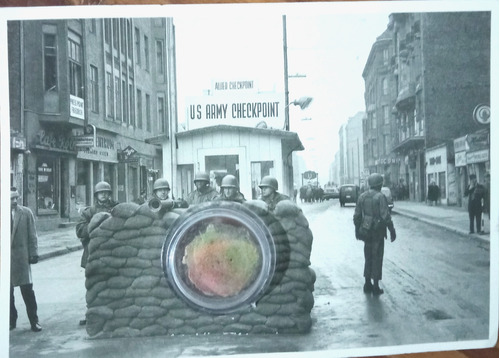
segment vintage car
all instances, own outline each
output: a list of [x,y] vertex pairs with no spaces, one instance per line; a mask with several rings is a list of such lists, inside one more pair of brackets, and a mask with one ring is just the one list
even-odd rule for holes
[[324,189],[323,200],[336,199],[340,198],[339,197],[339,190],[335,187],[328,187]]
[[389,210],[391,213],[394,206],[394,203],[392,195],[390,188],[386,187],[382,187],[381,192],[386,196],[388,204]]
[[339,202],[341,207],[345,206],[346,203],[352,203],[356,204],[358,198],[360,193],[360,187],[354,184],[345,184],[340,186],[339,193]]

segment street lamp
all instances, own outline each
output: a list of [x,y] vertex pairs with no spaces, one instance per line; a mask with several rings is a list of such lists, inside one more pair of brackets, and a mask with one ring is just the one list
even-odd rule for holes
[[295,100],[288,104],[287,107],[293,104],[294,105],[298,106],[303,110],[307,108],[309,106],[313,99],[312,97],[302,97],[297,100]]

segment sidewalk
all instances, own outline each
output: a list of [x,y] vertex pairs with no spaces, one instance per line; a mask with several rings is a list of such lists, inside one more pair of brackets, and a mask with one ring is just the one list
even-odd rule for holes
[[[480,242],[489,244],[490,240],[490,236],[489,232],[483,235],[477,234],[469,234],[469,218],[468,213],[465,209],[451,206],[430,206],[425,203],[406,201],[396,201],[392,212],[397,215],[401,215],[433,225],[437,226],[449,231]],[[40,260],[44,260],[56,256],[82,249],[81,241],[76,237],[75,226],[70,226],[63,228],[59,228],[53,231],[38,231],[39,238],[38,243]]]
[[83,248],[79,239],[76,237],[75,226],[69,226],[67,227],[61,228],[51,231],[38,231],[38,246],[39,260],[44,260],[56,256],[66,254],[70,252],[79,250]]
[[485,234],[469,234],[469,215],[466,209],[454,206],[439,205],[437,206],[431,206],[423,202],[401,201],[394,201],[393,213],[401,215],[433,225],[440,227],[446,230],[480,242],[489,244],[490,240],[489,223],[488,218],[483,214],[484,221],[488,223],[485,228]]

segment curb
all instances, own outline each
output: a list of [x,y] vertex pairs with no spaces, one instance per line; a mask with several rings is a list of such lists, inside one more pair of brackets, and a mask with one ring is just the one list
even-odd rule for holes
[[41,261],[58,256],[59,256],[83,249],[83,247],[81,243],[73,245],[64,248],[60,248],[52,251],[49,251],[45,253],[39,255],[39,261]]
[[474,235],[469,234],[468,232],[463,230],[448,226],[434,220],[429,219],[420,217],[415,214],[403,211],[400,211],[394,208],[393,208],[391,212],[419,221],[438,227],[447,231],[452,232],[461,236],[468,239],[476,241],[482,244],[487,244],[489,249],[490,240],[483,237],[479,235],[474,234]]

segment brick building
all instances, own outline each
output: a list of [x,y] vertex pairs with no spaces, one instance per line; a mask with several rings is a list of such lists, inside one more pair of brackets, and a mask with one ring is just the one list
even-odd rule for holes
[[[116,19],[87,19],[8,21],[8,38],[11,145],[11,183],[21,190],[23,204],[33,209],[40,229],[50,229],[78,217],[78,209],[93,203],[93,186],[104,179],[111,184],[115,199],[121,202],[134,200],[142,189],[151,191],[152,182],[163,170],[162,147],[146,143],[146,139],[162,134],[169,138],[176,129],[175,68],[173,26],[172,19]],[[168,167],[165,172],[173,176]]]
[[[462,204],[461,198],[469,173],[476,172],[480,181],[489,170],[489,124],[473,120],[474,109],[481,105],[490,108],[490,54],[491,14],[487,12],[444,12],[440,13],[391,13],[387,30],[379,37],[373,46],[363,74],[366,89],[367,127],[371,127],[365,138],[365,162],[370,171],[379,171],[406,185],[410,200],[422,201],[426,199],[427,183],[434,179],[441,189],[441,201],[450,205]],[[457,139],[466,137],[471,141],[483,143],[480,149],[474,149],[467,145],[468,160],[456,162],[454,144]],[[375,163],[378,152],[379,165],[382,159],[381,148],[389,163],[385,162],[383,169]],[[383,93],[387,87],[387,97],[377,96],[378,91]],[[388,124],[385,115],[387,110],[385,106],[390,106]],[[370,113],[376,114],[376,122],[370,117]],[[373,96],[371,88],[378,88]]]

